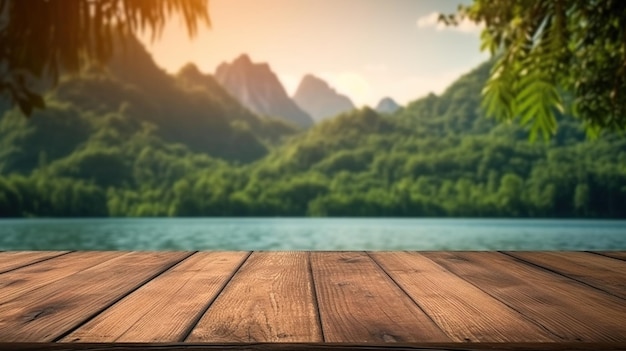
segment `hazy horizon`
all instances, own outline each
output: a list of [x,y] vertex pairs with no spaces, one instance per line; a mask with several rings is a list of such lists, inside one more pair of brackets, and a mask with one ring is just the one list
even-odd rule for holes
[[[346,0],[341,2],[271,0],[260,2],[248,0],[211,0],[210,5],[211,29],[201,27],[195,39],[189,39],[180,19],[169,22],[160,38],[153,42],[145,35],[140,38],[159,66],[172,74],[188,63],[194,63],[202,72],[213,74],[220,63],[230,62],[245,52],[255,63],[267,62],[291,97],[305,74],[312,74],[325,80],[340,93],[347,95],[357,106],[375,106],[383,97],[390,97],[403,105],[431,92],[440,93],[458,77],[487,59],[488,55],[479,51],[479,28],[467,22],[458,27],[446,27],[436,21],[436,13],[454,13],[459,3],[468,1],[453,0],[437,1],[432,0],[414,1],[405,0],[375,1]],[[326,11],[332,6],[333,11]]]

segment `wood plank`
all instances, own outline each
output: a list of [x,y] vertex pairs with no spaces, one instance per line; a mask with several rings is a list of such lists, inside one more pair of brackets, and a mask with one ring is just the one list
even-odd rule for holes
[[76,327],[158,274],[189,256],[189,252],[133,252],[102,263],[35,290],[19,299],[15,299],[0,305],[0,341],[9,342],[50,342]]
[[310,275],[308,254],[304,252],[254,252],[235,275],[198,323],[186,341],[195,342],[306,342],[322,341],[321,331],[318,321]]
[[605,293],[598,291],[566,277],[527,265],[501,253],[493,252],[431,252],[423,254],[526,316],[561,338],[562,341],[613,342],[626,342],[626,306],[625,301]]
[[419,342],[447,341],[451,340],[380,268],[367,254],[360,252],[311,252],[311,262],[324,336],[326,342]]
[[555,337],[527,319],[522,315],[446,269],[420,254],[413,252],[379,252],[370,254],[394,280],[453,340],[469,342],[539,342],[554,341]]
[[189,343],[176,343],[172,344],[160,343],[46,343],[0,343],[0,349],[8,351],[40,351],[44,350],[57,351],[86,351],[90,350],[97,351],[130,351],[143,350],[166,351],[192,351],[215,350],[252,351],[306,351],[310,350],[347,351],[351,350],[370,351],[447,351],[499,350],[505,351],[626,351],[626,343],[587,343],[577,342],[575,343],[413,343],[409,344],[387,343],[363,343],[359,344],[351,343],[203,343],[199,344]]
[[106,261],[120,256],[119,252],[110,252],[74,252],[59,256],[14,270],[3,274],[0,283],[0,303],[5,303],[11,300],[30,293],[37,288],[50,284],[56,281]]
[[582,252],[506,252],[506,254],[559,273],[571,278],[585,283],[616,296],[626,299],[626,261],[622,261],[594,254]]
[[597,252],[597,254],[603,255],[609,257],[616,258],[614,259],[625,260],[626,262],[626,252],[624,251],[604,251],[602,252]]
[[25,266],[65,254],[69,251],[7,251],[5,252],[0,252],[0,274]]
[[182,341],[206,308],[215,298],[249,254],[248,252],[204,252],[195,254],[163,274],[152,280],[61,340],[63,342],[171,342]]

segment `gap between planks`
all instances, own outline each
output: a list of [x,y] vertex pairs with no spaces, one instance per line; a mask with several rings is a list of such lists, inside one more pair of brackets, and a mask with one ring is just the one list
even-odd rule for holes
[[609,257],[603,256],[595,256],[586,252],[512,252],[501,252],[526,264],[569,278],[587,286],[615,297],[626,300],[626,262]]
[[626,327],[623,323],[626,312],[623,300],[589,287],[567,277],[533,266],[524,264],[512,257],[496,252],[431,252],[423,254],[462,277],[490,295],[523,314],[552,333],[559,336],[560,341],[589,341],[626,342]]
[[394,282],[402,288],[415,302],[420,301],[420,307],[439,327],[456,341],[467,342],[539,342],[558,341],[558,338],[521,314],[465,280],[460,276],[450,271],[421,254],[416,252],[387,252],[382,254],[370,253],[374,261],[378,263]]
[[[41,286],[20,297],[0,304],[0,331],[0,342],[34,340],[42,342],[53,341],[92,318],[129,293],[163,271],[187,257],[189,253],[180,252],[161,253],[155,252],[151,253],[131,252],[109,260],[46,285]],[[132,266],[132,272],[127,268]]]
[[[7,252],[3,250],[0,254],[0,274],[4,274],[18,269],[36,264],[57,257],[71,253],[73,251],[11,251]],[[6,259],[10,257],[10,261]]]
[[255,251],[237,271],[221,293],[193,329],[186,341],[193,342],[321,342],[321,328],[317,321],[318,312],[314,307],[311,281],[307,262],[309,257],[307,252],[261,252]]
[[[397,275],[401,273],[394,272],[389,269],[385,269],[385,265],[375,259],[372,255],[377,257],[391,253],[374,253],[352,252],[320,252],[313,253],[309,252],[304,255],[301,253],[292,253],[299,258],[291,261],[288,256],[283,257],[283,261],[279,260],[275,262],[274,273],[275,276],[282,276],[281,269],[284,270],[284,266],[292,267],[289,263],[296,262],[299,273],[292,277],[297,277],[302,275],[306,275],[309,286],[314,313],[317,319],[309,325],[317,325],[319,329],[320,341],[332,341],[333,336],[332,329],[334,326],[330,323],[324,323],[324,319],[333,318],[329,314],[338,313],[334,309],[328,307],[328,299],[325,300],[324,294],[328,295],[329,289],[342,290],[342,294],[346,296],[353,296],[357,299],[367,298],[364,301],[374,298],[376,298],[376,291],[371,289],[370,285],[380,281],[384,284],[385,279],[394,284],[389,284],[382,290],[392,291],[397,288],[404,293],[405,297],[422,310],[425,315],[435,322],[434,324],[441,328],[441,327],[430,314],[439,307],[432,304],[417,304],[416,299],[410,294],[423,294],[424,292],[411,292],[406,288],[407,284],[403,287]],[[133,290],[127,292],[104,308],[92,315],[90,319],[87,319],[71,330],[63,335],[69,334],[85,325],[96,318],[102,313],[105,313],[122,302],[124,300],[131,297],[151,283],[152,281],[157,280],[181,265],[192,257],[193,253],[183,258],[177,263],[175,263],[145,281],[141,284],[137,285]],[[215,298],[207,303],[206,308],[190,326],[187,335],[191,335],[198,326],[199,322],[204,318],[206,313],[210,311],[215,302],[230,285],[234,278],[241,273],[242,269],[247,264],[250,257],[254,254],[260,258],[256,259],[263,262],[263,256],[270,257],[266,255],[276,255],[275,251],[268,253],[248,253],[248,255],[234,271],[217,293]],[[566,279],[579,285],[583,285],[571,278],[557,272],[550,271],[524,261],[503,253],[495,253],[495,256],[491,253],[480,253],[487,256],[499,257],[500,262],[505,256],[507,259],[502,262],[516,262],[517,266],[514,267],[525,271],[542,272],[542,277],[559,277],[558,281],[561,286]],[[477,278],[473,276],[468,276],[464,274],[459,274],[460,270],[444,268],[447,266],[441,262],[437,263],[437,259],[433,260],[430,258],[426,261],[419,262],[431,262],[435,265],[430,268],[434,272],[438,271],[434,268],[440,267],[453,275],[480,289],[484,292],[488,292],[481,289],[481,284],[476,285]],[[357,277],[353,280],[333,281],[320,272],[327,271],[332,271],[348,273],[356,273]],[[401,340],[405,337],[401,335],[394,335],[392,331],[388,333],[385,326],[377,332],[366,337],[373,337],[371,342],[381,341],[390,341],[385,339],[391,337]],[[456,268],[459,263],[463,263],[463,260],[457,260],[456,257],[463,257],[468,255],[468,253],[459,253],[457,254],[451,254],[452,260],[445,261]],[[255,276],[260,270],[261,264],[257,262],[252,264],[249,272],[243,274],[244,276],[243,281],[246,276]],[[365,269],[370,272],[363,273],[363,267],[359,268],[360,264],[369,265],[374,269]],[[337,263],[338,269],[333,270],[332,267],[327,264],[326,260]],[[350,312],[350,308],[345,309],[349,305],[344,305],[344,309],[338,312],[343,313],[346,318],[345,314]],[[357,335],[369,335],[361,333],[365,330],[351,329]],[[324,329],[331,329],[328,339],[324,333]],[[274,285],[266,281],[262,279],[261,283],[274,287]],[[279,335],[275,333],[271,333],[267,335],[281,339]],[[523,315],[519,310],[514,308],[516,305],[508,306],[513,310]],[[544,325],[535,319],[529,319],[536,322],[540,327]],[[494,264],[493,269],[497,271],[502,268]],[[278,286],[274,293],[285,289]],[[424,254],[414,253],[411,255],[420,256]],[[316,280],[316,275],[320,275],[319,280]],[[278,300],[281,301],[288,301],[291,299],[286,299]],[[443,274],[450,279],[451,275]],[[471,308],[471,306],[465,306],[464,309]],[[368,264],[369,259],[374,265]],[[359,342],[357,341],[349,340],[347,342]],[[513,276],[520,276],[516,272]],[[549,281],[551,278],[548,278],[543,281]],[[400,255],[408,255],[406,252]],[[304,260],[305,264],[302,264],[301,260]],[[494,298],[503,303],[500,299]],[[377,272],[382,272],[384,276]],[[347,282],[349,284],[339,284]],[[430,254],[427,252],[425,257]],[[250,268],[246,266],[245,270]],[[509,275],[513,273],[512,269]],[[250,339],[250,333],[247,338]],[[245,341],[245,335],[242,339]],[[399,344],[390,344],[394,346]],[[307,291],[305,287],[303,291]],[[311,319],[307,320],[311,323]],[[274,260],[269,260],[270,263]],[[383,304],[387,302],[382,301]],[[307,296],[306,294],[301,296]],[[66,255],[67,253],[62,254]]]
[[59,340],[63,342],[106,342],[110,341],[121,342],[179,342],[184,340],[219,294],[249,256],[251,252],[202,252],[191,255],[153,278],[109,307],[104,311]]

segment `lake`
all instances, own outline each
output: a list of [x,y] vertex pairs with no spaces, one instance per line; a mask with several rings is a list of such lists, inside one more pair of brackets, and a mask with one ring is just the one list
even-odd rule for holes
[[495,219],[426,219],[348,218],[163,218],[159,219],[12,219],[0,221],[0,250],[626,250],[626,220],[565,220]]

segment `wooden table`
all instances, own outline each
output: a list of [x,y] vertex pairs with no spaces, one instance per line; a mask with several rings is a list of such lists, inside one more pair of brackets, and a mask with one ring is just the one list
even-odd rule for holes
[[53,350],[86,349],[234,349],[267,350],[337,349],[400,350],[548,349],[626,350],[626,252],[269,252],[25,252],[0,252],[0,349],[32,350],[42,348]]

